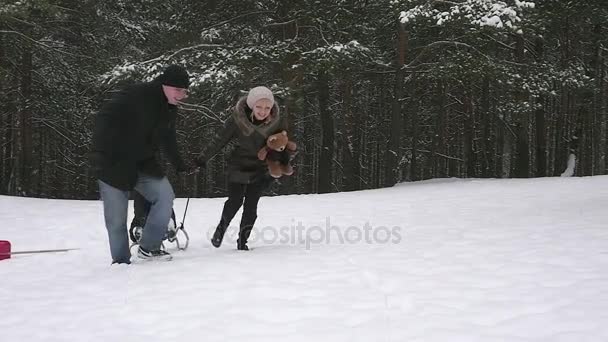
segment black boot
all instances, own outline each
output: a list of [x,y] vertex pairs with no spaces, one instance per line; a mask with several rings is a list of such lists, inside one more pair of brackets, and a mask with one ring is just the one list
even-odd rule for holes
[[222,219],[217,227],[211,240],[212,245],[218,249],[221,245],[222,241],[227,228],[227,227]]
[[246,243],[242,243],[241,245],[241,243],[237,241],[237,250],[249,251],[249,249]]
[[247,245],[247,241],[251,233],[254,224],[257,218],[256,214],[250,214],[248,215],[246,214],[242,216],[239,233],[239,238],[237,241],[237,250],[243,250],[248,251],[249,249]]
[[240,233],[239,231],[239,238],[237,241],[237,250],[239,250],[248,251],[249,249],[247,245],[247,241],[251,230],[249,230],[249,232],[245,234],[241,231]]
[[248,251],[249,249],[247,245],[247,240],[249,236],[251,230],[249,230],[249,232],[244,231],[243,226],[241,226],[241,228],[239,232],[239,237],[237,241],[237,250],[241,250]]

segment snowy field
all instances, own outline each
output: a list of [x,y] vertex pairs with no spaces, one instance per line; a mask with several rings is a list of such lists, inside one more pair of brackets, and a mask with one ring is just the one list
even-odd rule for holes
[[[100,202],[32,199],[0,196],[0,239],[11,240],[13,251],[72,247],[80,250],[56,254],[18,255],[0,262],[0,340],[5,342],[38,341],[134,342],[175,341],[484,341],[608,341],[608,176],[580,178],[555,178],[516,180],[440,180],[403,184],[389,189],[322,195],[301,195],[261,198],[256,238],[250,244],[251,252],[236,251],[235,235],[240,212],[220,250],[213,248],[207,238],[217,223],[224,198],[191,200],[185,226],[191,236],[190,249],[180,252],[169,246],[175,260],[168,262],[139,262],[133,257],[134,265],[111,265]],[[186,199],[177,199],[175,207],[180,221]]]

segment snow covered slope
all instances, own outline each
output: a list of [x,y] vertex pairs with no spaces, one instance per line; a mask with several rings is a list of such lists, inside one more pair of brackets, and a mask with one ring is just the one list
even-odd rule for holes
[[[100,202],[33,199],[0,196],[0,239],[12,241],[14,251],[34,249],[81,248],[67,253],[20,255],[0,262],[0,341],[132,341],[333,341],[608,341],[608,176],[581,178],[554,178],[519,180],[439,180],[402,184],[389,189],[322,195],[301,195],[261,198],[256,238],[251,242],[252,252],[236,251],[235,235],[240,215],[234,221],[229,235],[220,249],[211,248],[208,238],[217,223],[224,199],[192,199],[185,225],[192,238],[189,250],[175,253],[173,262],[136,262],[131,265],[111,266]],[[180,221],[186,199],[178,199],[174,205]]]

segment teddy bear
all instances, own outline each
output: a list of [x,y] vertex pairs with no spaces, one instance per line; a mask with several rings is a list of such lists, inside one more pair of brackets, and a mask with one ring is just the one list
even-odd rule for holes
[[294,171],[292,166],[290,163],[295,153],[297,146],[295,142],[289,140],[286,130],[272,135],[267,138],[266,145],[259,150],[257,159],[266,161],[268,166],[270,175],[275,178],[279,178],[283,175],[292,175]]

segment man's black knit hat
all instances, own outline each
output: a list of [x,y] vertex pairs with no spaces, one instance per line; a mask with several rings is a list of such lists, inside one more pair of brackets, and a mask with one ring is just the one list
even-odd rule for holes
[[163,74],[160,75],[159,79],[162,84],[174,87],[187,89],[190,83],[189,80],[189,76],[185,68],[177,65],[170,65],[164,70]]

